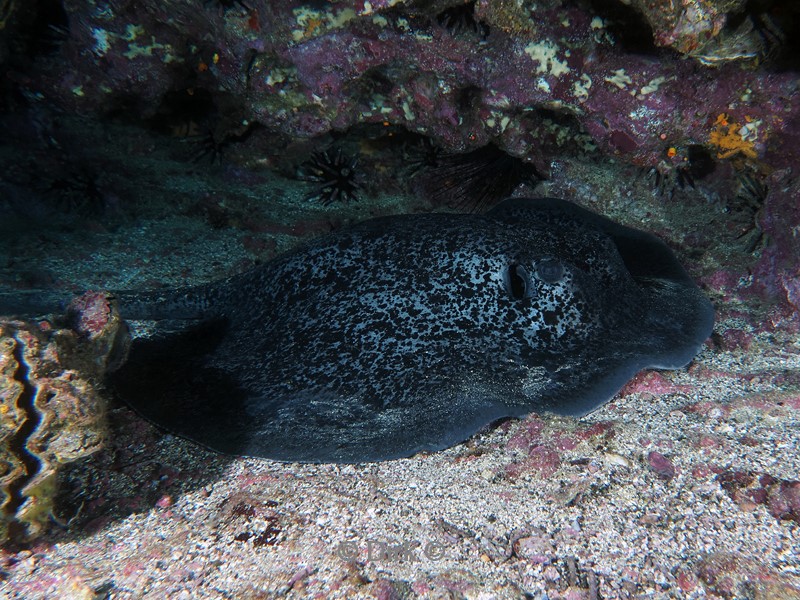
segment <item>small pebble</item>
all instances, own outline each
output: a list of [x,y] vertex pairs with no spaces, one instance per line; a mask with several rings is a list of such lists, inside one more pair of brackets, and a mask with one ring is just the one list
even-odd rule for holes
[[670,460],[660,453],[651,450],[647,457],[648,463],[651,468],[658,476],[667,481],[672,479],[675,475],[675,468]]

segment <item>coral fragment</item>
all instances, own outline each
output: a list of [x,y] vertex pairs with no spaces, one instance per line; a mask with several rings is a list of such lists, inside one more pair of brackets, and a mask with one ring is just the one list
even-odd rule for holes
[[72,308],[75,327],[54,328],[49,322],[36,323],[0,318],[0,539],[24,540],[38,535],[52,516],[58,473],[60,467],[101,449],[105,435],[105,402],[94,382],[123,355],[127,345],[127,331],[116,310],[116,306],[107,295],[87,293]]

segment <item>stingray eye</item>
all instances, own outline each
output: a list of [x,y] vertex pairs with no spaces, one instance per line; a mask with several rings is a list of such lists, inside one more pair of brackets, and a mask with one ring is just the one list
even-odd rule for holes
[[564,274],[564,268],[562,264],[559,260],[552,258],[547,258],[538,262],[536,266],[536,276],[542,281],[548,284],[554,284],[559,282],[562,278]]
[[517,300],[521,300],[525,298],[530,297],[532,289],[529,276],[527,271],[523,266],[516,263],[511,263],[508,268],[504,279],[507,292],[513,298]]

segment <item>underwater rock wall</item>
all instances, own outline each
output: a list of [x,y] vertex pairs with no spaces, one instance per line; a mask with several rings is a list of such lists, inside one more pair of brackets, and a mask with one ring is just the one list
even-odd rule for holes
[[553,158],[597,152],[680,181],[706,170],[708,162],[732,164],[734,171],[768,182],[770,194],[755,219],[772,245],[754,275],[751,288],[797,308],[798,271],[791,258],[800,254],[799,221],[790,180],[800,155],[800,96],[797,92],[799,8],[780,2],[747,3],[742,0],[587,0],[415,1],[387,0],[340,2],[196,1],[89,2],[41,0],[29,4],[7,0],[0,15],[0,61],[7,81],[31,102],[52,105],[73,114],[113,116],[134,122],[146,121],[175,136],[209,135],[214,153],[230,140],[243,140],[255,128],[267,133],[249,141],[252,155],[275,152],[297,140],[337,134],[361,125],[401,129],[422,135],[443,152],[465,152],[491,144],[544,170]]
[[[769,13],[746,13],[742,0],[700,0],[682,3],[645,1],[627,2],[442,2],[186,2],[65,2],[58,50],[67,63],[41,63],[34,73],[19,74],[21,88],[81,113],[129,112],[129,116],[156,116],[175,95],[209,94],[221,136],[254,122],[293,137],[310,137],[362,123],[390,123],[429,136],[440,146],[461,151],[493,141],[516,156],[556,151],[565,126],[610,153],[640,165],[681,165],[691,144],[707,145],[722,159],[767,159],[774,168],[795,163],[798,151],[792,142],[797,134],[797,77],[792,73],[752,68],[780,50],[790,26]],[[19,8],[6,17],[5,36],[35,18],[35,10]]]
[[[298,2],[64,2],[64,39],[58,43],[67,65],[45,66],[22,82],[22,87],[80,113],[116,110],[151,116],[163,109],[169,94],[208,93],[230,132],[253,121],[294,137],[313,136],[359,124],[388,122],[431,137],[437,144],[459,151],[494,141],[516,156],[539,152],[548,129],[557,129],[554,117],[562,117],[602,148],[638,164],[681,163],[690,144],[709,145],[723,158],[770,159],[774,167],[793,163],[798,150],[784,142],[796,131],[796,77],[792,74],[751,69],[781,42],[779,24],[770,19],[772,34],[756,27],[770,16],[742,14],[744,2],[699,0],[691,3],[635,2],[640,11],[611,3],[546,2],[328,2],[319,4]],[[709,49],[710,44],[724,45],[729,20],[749,24],[731,48]],[[640,24],[645,33],[624,30]],[[703,51],[703,60],[684,60]],[[658,51],[662,45],[678,51]],[[11,14],[6,29],[15,24]]]
[[124,358],[128,340],[126,328],[120,319],[115,306],[105,294],[89,293],[73,301],[68,312],[72,325],[57,326],[47,321],[34,323],[0,318],[0,541],[9,538],[19,541],[36,535],[52,517],[53,502],[57,489],[57,475],[62,466],[96,452],[102,447],[106,433],[105,400],[97,384],[106,370]]

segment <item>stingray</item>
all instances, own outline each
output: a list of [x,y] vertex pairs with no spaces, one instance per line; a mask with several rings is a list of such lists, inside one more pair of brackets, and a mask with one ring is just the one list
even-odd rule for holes
[[512,198],[484,214],[420,214],[375,218],[307,242],[258,268],[223,281],[177,291],[118,294],[123,318],[161,322],[153,335],[134,340],[127,363],[108,377],[110,388],[141,415],[169,431],[223,453],[302,462],[357,462],[393,459],[450,447],[499,419],[543,412],[582,416],[609,401],[640,369],[679,369],[691,361],[712,331],[713,308],[662,240],[650,234],[621,225],[563,200]]

